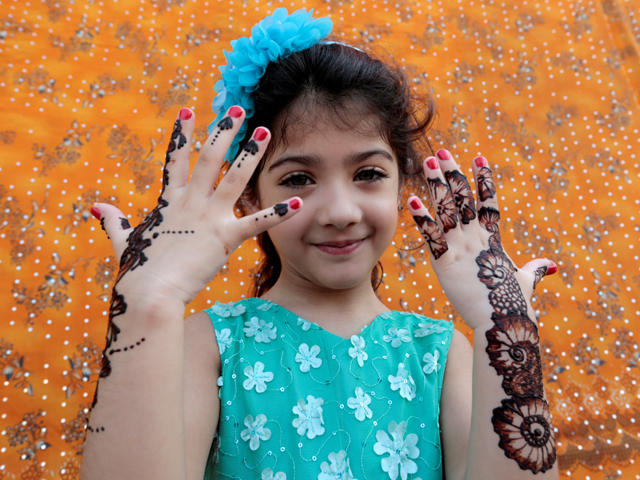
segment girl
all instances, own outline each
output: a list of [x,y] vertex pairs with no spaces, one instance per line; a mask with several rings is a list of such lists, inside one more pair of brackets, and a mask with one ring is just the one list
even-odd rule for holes
[[[554,435],[543,387],[538,332],[530,298],[538,280],[557,269],[550,260],[537,259],[518,270],[502,248],[495,186],[485,157],[475,157],[472,168],[479,198],[474,199],[469,183],[448,151],[441,150],[421,163],[417,150],[435,114],[431,100],[420,114],[402,72],[348,45],[325,41],[332,23],[302,10],[290,15],[282,8],[253,28],[252,36],[233,43],[213,107],[219,114],[189,178],[189,152],[196,119],[191,109],[180,110],[166,156],[162,191],[156,208],[134,229],[116,207],[98,203],[92,212],[101,221],[121,262],[114,288],[102,368],[87,427],[81,478],[189,479],[216,478],[267,479],[492,478],[557,478]],[[375,294],[382,278],[379,259],[393,238],[405,202],[431,252],[432,265],[448,298],[475,333],[475,350],[450,324],[412,313],[389,311]],[[251,299],[216,306],[182,320],[186,305],[208,284],[242,241],[257,235],[263,254]],[[427,190],[435,212],[433,217],[418,198]],[[214,188],[226,154],[227,174]]]

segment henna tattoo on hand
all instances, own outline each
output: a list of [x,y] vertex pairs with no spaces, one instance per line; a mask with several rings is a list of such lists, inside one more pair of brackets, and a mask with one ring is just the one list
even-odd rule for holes
[[100,219],[100,222],[101,228],[105,233],[107,235],[107,239],[111,239],[110,238],[104,226],[105,219],[104,217]]
[[120,221],[121,229],[124,230],[131,228],[130,222],[126,218],[122,217],[119,217]]
[[227,117],[222,118],[218,124],[217,126],[218,130],[212,140],[211,145],[213,145],[222,131],[232,129],[233,127],[233,122],[230,116],[225,116]]
[[476,218],[475,200],[466,176],[456,169],[452,171],[446,171],[445,174],[446,179],[450,187],[454,202],[457,208],[457,212],[462,223],[466,225]]
[[[489,288],[489,301],[493,308],[492,319],[495,325],[486,332],[487,344],[486,350],[491,365],[502,378],[502,387],[509,398],[501,400],[501,406],[493,410],[492,422],[494,430],[499,436],[499,446],[508,458],[515,460],[521,469],[535,473],[544,472],[552,468],[556,460],[555,440],[548,403],[544,398],[544,391],[538,329],[528,315],[526,300],[514,275],[517,269],[510,261],[503,249],[498,225],[500,216],[496,208],[482,207],[478,213],[479,220],[491,234],[488,249],[481,251],[476,260],[479,269],[477,278]],[[490,170],[483,166],[478,177],[478,190],[481,201],[494,197],[495,189]],[[536,270],[536,284],[546,271],[546,266]]]
[[478,186],[478,192],[480,200],[484,202],[489,199],[494,197],[496,193],[496,189],[494,184],[491,170],[487,167],[482,167],[479,171],[477,176]]
[[155,232],[152,236],[153,239],[157,238],[160,234],[189,234],[189,233],[193,234],[196,232],[192,230],[191,231],[185,230],[183,231],[169,231]]
[[535,277],[533,287],[534,291],[537,285],[542,279],[546,274],[548,270],[548,266],[543,266],[538,268],[534,271]]
[[429,247],[435,259],[440,258],[448,249],[448,245],[442,232],[435,221],[425,214],[424,216],[413,216],[414,220],[418,226],[419,230]]
[[[179,119],[175,122],[165,158],[165,166],[163,176],[163,187],[156,206],[147,216],[129,235],[127,239],[127,245],[120,260],[120,268],[114,284],[109,312],[109,319],[106,340],[106,345],[103,351],[99,379],[110,376],[112,369],[110,358],[114,354],[132,350],[143,343],[146,338],[141,338],[136,342],[121,348],[115,348],[114,344],[118,341],[118,336],[121,332],[120,326],[115,323],[114,319],[127,312],[127,306],[124,296],[117,291],[118,283],[127,272],[143,265],[148,259],[144,252],[151,244],[153,240],[144,237],[145,232],[150,232],[161,224],[163,220],[162,209],[170,205],[163,197],[166,187],[169,183],[169,179],[167,166],[170,161],[170,153],[184,146],[187,140],[182,131],[181,120]],[[104,426],[97,427],[87,424],[86,429],[91,432],[99,432],[105,430]],[[90,413],[97,404],[98,398],[98,382],[90,409]],[[126,229],[131,228],[127,219],[121,217],[121,228]],[[101,224],[104,230],[104,219],[101,219]],[[156,239],[158,231],[151,236]]]
[[455,204],[448,185],[446,184],[439,178],[432,179],[428,178],[428,185],[430,190],[432,202],[434,206],[436,215],[440,220],[443,226],[444,233],[446,233],[457,226],[457,217]]
[[169,177],[168,166],[171,160],[170,154],[177,149],[181,148],[185,145],[187,141],[186,136],[182,132],[182,127],[181,120],[177,119],[174,124],[174,125],[169,144],[165,157],[165,164],[163,174],[163,191],[166,186],[169,185]]

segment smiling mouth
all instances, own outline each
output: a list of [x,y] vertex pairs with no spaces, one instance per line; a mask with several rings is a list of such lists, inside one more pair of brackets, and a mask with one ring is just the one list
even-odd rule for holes
[[365,237],[360,239],[348,240],[337,242],[328,242],[320,244],[312,244],[317,248],[322,251],[334,255],[343,255],[351,253],[357,249],[369,237]]

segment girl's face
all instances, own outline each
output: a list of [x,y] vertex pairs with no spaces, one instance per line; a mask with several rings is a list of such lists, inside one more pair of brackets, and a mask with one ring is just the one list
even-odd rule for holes
[[366,135],[343,129],[324,123],[312,127],[302,135],[295,135],[284,148],[276,149],[267,161],[257,181],[258,200],[262,206],[272,205],[294,196],[302,197],[304,204],[302,210],[294,217],[268,231],[280,257],[283,268],[279,280],[308,288],[333,289],[347,289],[371,284],[371,271],[392,240],[398,223],[398,204],[400,200],[398,164],[392,149],[377,133]]

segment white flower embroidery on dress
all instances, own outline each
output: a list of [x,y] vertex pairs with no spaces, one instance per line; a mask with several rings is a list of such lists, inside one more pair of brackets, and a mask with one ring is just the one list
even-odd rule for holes
[[264,393],[267,389],[266,381],[267,382],[273,381],[274,375],[272,372],[265,372],[264,369],[265,365],[263,363],[258,361],[253,367],[249,365],[244,369],[244,373],[248,378],[243,383],[243,387],[247,390],[251,390],[255,385],[256,393]]
[[323,360],[315,357],[320,353],[320,346],[314,345],[310,350],[306,343],[300,344],[299,351],[295,357],[295,361],[301,363],[300,368],[301,372],[309,372],[310,367],[317,368],[321,367],[322,361]]
[[386,311],[378,316],[386,320],[392,317],[392,312],[390,311]]
[[299,435],[304,435],[306,430],[307,438],[312,439],[324,433],[325,429],[323,426],[324,422],[322,414],[323,410],[321,406],[325,401],[321,398],[316,398],[309,394],[306,405],[303,399],[299,399],[297,405],[293,407],[293,413],[300,416],[292,421],[293,427],[296,428]]
[[442,367],[438,362],[440,354],[438,350],[434,350],[434,354],[428,353],[424,354],[423,361],[426,363],[422,370],[427,374],[429,374],[435,371],[436,373]]
[[219,388],[218,391],[218,395],[220,399],[222,395],[222,388],[224,384],[224,381],[222,376],[219,376],[217,380],[217,384]]
[[388,378],[392,391],[400,390],[400,395],[410,401],[416,396],[416,387],[415,382],[410,373],[405,367],[403,363],[398,364],[398,371],[396,376],[389,375]]
[[211,311],[217,315],[221,317],[239,316],[245,312],[246,308],[242,305],[237,305],[236,303],[232,302],[224,304],[216,301],[214,306],[211,307]]
[[263,426],[267,423],[267,417],[263,414],[258,414],[254,422],[253,416],[249,415],[245,418],[244,423],[247,428],[241,432],[241,438],[245,441],[250,441],[250,449],[254,451],[258,449],[260,445],[260,441],[267,441],[271,436],[271,431]]
[[340,450],[337,454],[333,452],[329,454],[328,458],[331,463],[330,466],[327,462],[323,462],[320,466],[322,472],[317,476],[318,480],[357,480],[353,476],[349,463],[349,459],[347,457],[347,452],[344,450]]
[[412,460],[419,456],[419,449],[415,446],[418,441],[418,436],[415,434],[410,434],[404,439],[407,424],[405,420],[396,425],[395,421],[391,421],[388,426],[388,430],[394,440],[392,440],[384,430],[378,430],[376,434],[377,443],[374,446],[374,452],[379,455],[389,454],[389,457],[381,459],[382,469],[389,474],[389,478],[393,480],[397,479],[399,474],[403,480],[407,479],[408,474],[413,474],[417,472],[417,464]]
[[363,391],[362,387],[356,387],[355,392],[356,397],[354,398],[352,397],[348,399],[347,404],[349,408],[355,409],[355,416],[357,420],[362,421],[366,418],[372,418],[372,410],[368,406],[371,402],[371,397]]
[[230,348],[233,340],[231,337],[231,329],[226,328],[220,331],[215,330],[217,343],[219,348],[220,354],[223,354],[227,348]]
[[267,311],[271,309],[274,304],[270,301],[264,301],[266,302],[256,307],[259,310],[263,311]]
[[243,329],[247,337],[251,337],[255,336],[255,341],[259,343],[269,343],[276,338],[277,327],[273,327],[273,322],[268,323],[257,317],[252,317],[249,322],[245,322],[246,328]]
[[286,474],[283,472],[278,472],[274,474],[271,468],[267,468],[262,471],[261,476],[261,480],[286,480]]
[[445,331],[445,328],[435,323],[420,323],[419,326],[420,328],[414,331],[414,337],[422,337],[430,335],[434,333],[441,333]]
[[351,342],[353,347],[349,348],[348,352],[351,358],[357,359],[359,366],[362,367],[364,363],[368,358],[368,354],[364,351],[365,347],[365,339],[357,335],[353,335],[351,338]]
[[297,321],[297,325],[302,327],[301,328],[305,331],[307,331],[311,328],[312,324],[312,323],[304,319],[299,317]]
[[406,343],[412,341],[408,330],[404,329],[399,329],[396,327],[391,327],[388,331],[388,335],[384,335],[382,339],[386,342],[391,342],[391,347],[395,348],[399,347],[404,341]]

